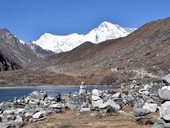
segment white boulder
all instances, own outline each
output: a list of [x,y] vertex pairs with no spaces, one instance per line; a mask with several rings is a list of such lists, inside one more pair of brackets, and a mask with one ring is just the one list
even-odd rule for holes
[[156,112],[157,108],[158,108],[157,104],[152,103],[148,103],[146,102],[143,107],[143,109],[147,109],[151,112]]
[[98,108],[103,105],[103,100],[101,99],[99,100],[93,101],[92,99],[92,106],[94,107],[98,107]]
[[118,92],[113,95],[112,94],[112,98],[120,98],[121,97],[121,93]]
[[92,95],[92,100],[95,101],[100,100],[102,99],[98,96]]
[[99,89],[95,89],[93,90],[92,91],[92,95],[96,96],[100,96],[102,92],[103,91],[97,90]]
[[160,117],[166,120],[170,121],[170,101],[166,101],[165,103],[161,104],[160,111]]
[[17,115],[15,121],[17,123],[22,123],[23,122],[23,118],[21,116]]
[[13,109],[7,109],[2,113],[6,115],[11,115],[15,113],[15,110]]
[[117,111],[119,111],[121,108],[116,102],[110,99],[105,103],[107,106],[111,106],[112,108],[113,109]]
[[40,111],[40,112],[35,113],[32,117],[35,119],[37,119],[42,118],[44,113]]
[[57,104],[52,104],[48,107],[59,109],[60,109],[64,106],[63,105],[62,103],[55,103]]
[[90,108],[82,108],[81,110],[80,108],[80,113],[92,111],[91,110]]
[[169,102],[170,98],[170,86],[166,86],[162,87],[158,92],[159,96],[162,100],[168,100]]
[[167,81],[170,85],[170,72],[169,74],[163,77],[163,80]]

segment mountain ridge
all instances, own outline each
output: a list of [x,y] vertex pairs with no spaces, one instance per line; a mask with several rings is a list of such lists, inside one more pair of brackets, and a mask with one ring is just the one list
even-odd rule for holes
[[25,44],[22,44],[19,39],[12,34],[11,34],[9,30],[5,29],[0,29],[0,52],[1,56],[0,65],[0,70],[3,71],[13,70],[22,68],[23,66],[29,63],[37,60],[38,59],[35,53],[33,53],[31,49]]
[[[47,71],[51,71],[59,74],[63,74],[71,76],[75,79],[84,81],[88,84],[107,84],[127,82],[137,78],[140,81],[146,82],[150,80],[157,81],[161,79],[161,77],[167,74],[169,70],[170,64],[169,47],[170,49],[170,37],[170,17],[165,19],[159,20],[148,23],[142,26],[132,33],[125,37],[105,41],[98,44],[94,44],[86,42],[81,45],[70,51],[49,56],[43,59],[34,65],[32,65],[32,68],[39,66]],[[118,71],[112,72],[111,68],[116,68]],[[61,82],[63,80],[57,79]],[[77,82],[72,84],[78,84]]]
[[152,82],[160,83],[163,76],[169,73],[170,61],[169,51],[170,47],[170,18],[165,19],[153,21],[142,26],[130,34],[125,37],[118,38],[116,39],[112,39],[96,44],[90,42],[86,42],[73,49],[69,51],[51,55],[41,59],[37,62],[32,63],[20,70],[7,72],[0,72],[0,81],[2,78],[5,82],[4,86],[5,85],[42,85],[46,84],[61,85],[75,85],[79,84],[83,81],[90,85],[111,85],[109,84],[118,85],[122,84],[129,85],[134,79],[142,84],[146,84]]
[[32,43],[29,43],[27,44],[32,51],[36,54],[38,58],[43,58],[50,55],[54,54],[54,52],[48,50],[44,50],[44,49],[37,45]]
[[89,41],[93,43],[99,43],[106,40],[111,39],[113,39],[126,36],[136,29],[130,28],[124,28],[118,25],[119,24],[113,24],[105,21],[102,23],[96,28],[87,33],[86,35],[74,33],[67,35],[55,35],[48,33],[43,34],[37,41],[35,41],[31,42],[40,46],[44,49],[45,49],[58,53],[69,51],[83,43]]

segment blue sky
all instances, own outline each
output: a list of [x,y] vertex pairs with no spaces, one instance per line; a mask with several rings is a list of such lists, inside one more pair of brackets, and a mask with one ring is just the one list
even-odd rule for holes
[[97,26],[103,21],[107,21],[118,24],[124,27],[138,27],[148,22],[153,20],[165,18],[170,16],[170,0],[0,0],[0,28],[5,28],[9,29],[12,33],[24,41],[37,40],[42,34],[46,32],[59,35],[70,34],[75,32],[81,34],[85,34]]

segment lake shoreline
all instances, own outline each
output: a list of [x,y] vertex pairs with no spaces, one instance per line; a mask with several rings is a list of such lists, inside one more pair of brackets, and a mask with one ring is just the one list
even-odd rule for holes
[[[75,87],[79,87],[80,85],[81,84],[77,85],[58,85],[48,84],[50,85],[46,84],[48,85],[28,85],[20,86],[22,85],[16,86],[0,86],[0,89],[7,88],[30,88],[43,87],[58,87],[62,86]],[[120,86],[118,85],[84,85],[87,86],[112,86],[116,88],[120,88]]]
[[[48,93],[52,96],[57,92],[61,93],[62,95],[66,95],[70,93],[77,92],[79,91],[79,86],[75,85],[56,85],[58,86],[52,85],[43,85],[39,86],[21,86],[5,87],[0,87],[0,102],[4,101],[13,100],[16,96],[16,98],[20,98],[26,95],[27,95],[33,91],[44,91]],[[113,90],[115,91],[120,89],[119,87],[110,85],[101,85],[103,86],[97,85],[86,85],[87,88],[90,92],[93,89],[97,88],[103,90]]]
[[[27,85],[25,86],[0,86],[0,89],[5,89],[12,88],[10,89],[15,88],[37,88],[44,87],[42,88],[47,87],[78,87],[81,85],[30,85],[32,86]],[[116,89],[120,89],[120,86],[116,85],[84,85],[88,87],[89,86],[95,86],[93,87],[97,86],[101,86],[105,87],[110,86],[114,87]]]

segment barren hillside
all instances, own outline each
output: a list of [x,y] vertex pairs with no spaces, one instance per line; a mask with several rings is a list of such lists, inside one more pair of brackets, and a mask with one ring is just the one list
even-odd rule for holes
[[[52,55],[43,59],[37,63],[34,63],[28,66],[23,70],[18,71],[14,72],[9,72],[5,73],[9,78],[3,78],[4,73],[0,73],[0,79],[5,79],[5,83],[13,82],[13,80],[17,80],[19,85],[20,80],[22,84],[32,84],[36,83],[43,84],[79,84],[79,82],[83,80],[88,84],[107,84],[127,82],[127,83],[134,79],[137,79],[146,82],[152,80],[159,80],[163,76],[169,72],[170,64],[170,18],[154,21],[144,25],[126,37],[121,38],[112,40],[105,41],[99,44],[95,44],[88,42],[86,42],[80,46],[68,52],[62,53],[56,55]],[[18,77],[13,75],[17,73],[18,75],[23,74]],[[56,79],[51,79],[55,76]],[[36,74],[36,79],[34,78]]]

